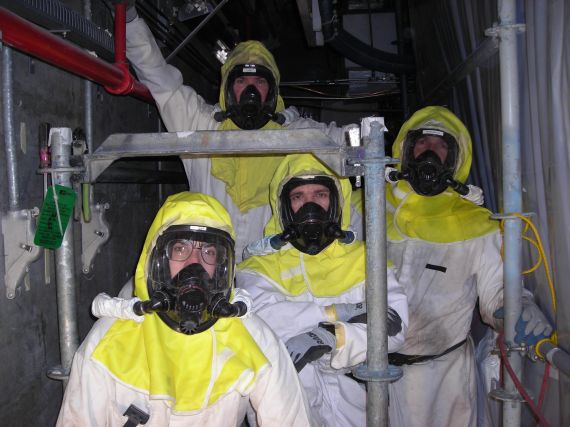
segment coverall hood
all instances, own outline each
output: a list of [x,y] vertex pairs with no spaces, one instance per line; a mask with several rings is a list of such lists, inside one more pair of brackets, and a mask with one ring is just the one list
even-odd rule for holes
[[[230,71],[237,65],[242,64],[251,64],[262,65],[271,71],[275,80],[276,88],[278,88],[280,83],[280,75],[279,70],[273,56],[265,46],[261,42],[254,40],[249,40],[238,44],[230,53],[226,61],[221,68],[221,82],[219,100],[220,105],[223,111],[227,108],[224,91]],[[282,98],[278,96],[276,111],[278,112],[284,110],[284,104]]]
[[272,209],[272,216],[265,228],[265,235],[271,235],[283,232],[284,228],[283,220],[281,217],[280,195],[283,188],[288,181],[295,177],[312,176],[326,176],[330,178],[335,182],[339,196],[339,204],[342,210],[341,223],[341,229],[347,229],[350,224],[350,201],[352,189],[349,179],[344,178],[340,178],[329,169],[311,154],[295,154],[286,156],[280,164],[275,173],[269,187],[270,204]]
[[[401,180],[394,184],[388,183],[386,188],[387,206],[387,231],[389,240],[401,240],[405,238],[415,238],[438,243],[448,243],[466,240],[484,235],[497,230],[498,224],[490,218],[491,212],[464,199],[456,192],[450,188],[435,196],[423,196],[416,193],[407,181]],[[401,158],[405,140],[409,131],[426,128],[442,130],[454,137],[458,145],[458,150],[454,175],[455,180],[464,183],[467,179],[470,171],[472,158],[472,144],[470,135],[463,123],[448,109],[438,106],[430,106],[417,111],[402,127],[393,145],[393,157]]]
[[235,233],[228,213],[224,207],[214,198],[200,193],[182,192],[169,197],[158,212],[149,229],[137,267],[136,277],[139,278],[139,269],[143,280],[135,281],[135,295],[144,301],[149,298],[146,281],[146,277],[148,277],[149,259],[158,238],[169,227],[177,225],[193,225],[214,228],[227,232],[235,240]]
[[[268,201],[267,184],[284,156],[224,156],[212,158],[211,174],[226,184],[226,190],[234,203],[242,212],[246,212],[250,209],[265,205]],[[262,65],[272,72],[276,85],[275,91],[278,90],[280,79],[279,71],[272,54],[268,51],[262,43],[252,40],[239,43],[229,55],[221,70],[222,80],[220,88],[219,103],[224,112],[227,108],[224,90],[231,70],[238,64],[251,64]],[[227,118],[219,126],[218,130],[236,130],[240,129],[231,119]],[[282,125],[270,120],[260,129],[279,129]],[[275,111],[279,112],[285,109],[284,103],[280,95],[278,96]]]
[[[263,256],[254,256],[239,264],[238,270],[249,271],[262,276],[282,293],[295,296],[308,292],[317,297],[332,297],[340,295],[364,283],[365,273],[365,249],[362,241],[355,241],[350,244],[342,244],[337,239],[316,255],[308,255],[289,245],[285,245],[279,251]],[[348,228],[350,221],[350,206],[351,186],[348,179],[338,177],[311,154],[296,154],[286,156],[278,168],[270,185],[270,196],[273,215],[265,229],[266,236],[281,233],[283,228],[280,216],[279,196],[283,187],[291,178],[302,176],[328,176],[334,180],[339,191],[339,201],[342,211],[341,225],[343,229]]]
[[430,106],[417,111],[405,122],[392,146],[393,156],[402,160],[403,150],[404,143],[409,132],[414,130],[426,128],[433,129],[437,129],[447,133],[454,137],[458,145],[459,151],[454,175],[454,179],[463,183],[467,180],[470,171],[472,159],[472,143],[470,135],[463,123],[450,111],[444,107],[436,106]]
[[[236,388],[245,393],[251,389],[260,370],[268,364],[267,360],[239,318],[221,318],[210,328],[200,333],[187,335],[175,331],[165,324],[157,314],[146,314],[144,320],[140,325],[132,321],[117,320],[99,343],[92,356],[117,378],[129,386],[148,392],[151,398],[171,400],[175,410],[193,412],[206,408]],[[197,193],[183,192],[169,197],[157,214],[148,232],[135,274],[135,295],[142,300],[149,299],[147,284],[148,260],[161,232],[174,225],[195,225],[217,228],[235,236],[228,213],[219,202],[209,196]]]

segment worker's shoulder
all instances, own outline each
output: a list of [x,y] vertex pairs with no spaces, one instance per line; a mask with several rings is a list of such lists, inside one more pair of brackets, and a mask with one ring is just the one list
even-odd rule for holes
[[254,313],[249,313],[241,319],[244,325],[252,337],[256,342],[262,351],[265,351],[278,343],[278,338],[268,324],[260,317]]

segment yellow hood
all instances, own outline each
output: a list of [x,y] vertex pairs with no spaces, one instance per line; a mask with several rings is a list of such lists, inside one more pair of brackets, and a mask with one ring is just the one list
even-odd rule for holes
[[[342,244],[337,239],[317,255],[306,255],[288,244],[277,252],[264,256],[254,256],[239,264],[238,269],[242,271],[248,271],[261,275],[278,290],[286,295],[297,296],[307,291],[318,297],[332,297],[340,295],[364,283],[365,273],[365,249],[362,241],[356,241],[350,245]],[[265,234],[270,235],[282,232],[283,227],[280,215],[279,195],[283,187],[291,178],[309,175],[325,175],[334,179],[339,190],[339,201],[342,208],[342,228],[347,229],[350,223],[350,208],[351,186],[348,179],[338,177],[311,154],[287,155],[278,168],[270,185],[270,196],[273,215],[265,229]]]
[[[155,314],[148,314],[140,325],[132,321],[117,320],[97,346],[92,357],[121,382],[148,393],[152,398],[170,400],[175,411],[196,412],[210,406],[220,398],[234,390],[246,395],[253,385],[260,371],[269,363],[239,318],[219,319],[209,330],[193,335],[185,335],[171,329]],[[208,196],[196,193],[184,192],[169,197],[157,214],[148,233],[135,274],[135,293],[142,301],[149,298],[146,281],[149,258],[160,234],[172,225],[201,225],[221,229],[235,236],[228,213],[219,202]]]
[[404,142],[409,131],[424,128],[437,129],[446,132],[455,137],[459,147],[458,157],[454,177],[457,180],[463,183],[467,180],[471,166],[472,158],[472,143],[470,135],[463,123],[450,111],[444,107],[434,106],[430,106],[417,111],[408,121],[406,121],[400,130],[392,148],[393,157],[401,159]]
[[[253,64],[265,66],[272,72],[278,90],[280,82],[280,75],[279,70],[273,56],[261,42],[253,40],[249,40],[238,44],[230,53],[226,61],[221,68],[221,81],[219,101],[222,110],[226,110],[224,88],[225,88],[228,76],[234,66],[242,64]],[[278,96],[276,111],[278,112],[284,110],[284,104],[282,98]]]
[[146,281],[151,253],[160,235],[168,228],[175,225],[196,225],[216,228],[228,232],[235,241],[235,235],[229,214],[223,206],[214,198],[200,193],[182,192],[168,197],[158,212],[149,229],[137,267],[136,276],[142,279],[135,282],[135,295],[142,300],[149,299]]
[[[284,156],[237,156],[229,157],[212,157],[212,175],[225,183],[227,192],[241,212],[246,212],[250,209],[264,205],[268,203],[268,183]],[[272,55],[261,42],[253,40],[239,43],[229,55],[221,70],[222,81],[220,88],[219,103],[223,111],[226,109],[225,95],[224,91],[229,73],[235,65],[250,63],[251,64],[262,65],[271,70],[275,80],[277,92],[280,81],[280,73]],[[218,130],[239,130],[238,126],[230,119],[225,119],[219,126]],[[264,125],[262,129],[278,129],[282,126],[271,120]],[[276,112],[284,111],[285,107],[282,98],[278,94],[276,108]]]
[[269,187],[269,200],[272,210],[272,216],[265,228],[265,236],[281,233],[283,230],[283,224],[280,216],[281,208],[279,199],[279,195],[284,185],[291,179],[295,177],[317,175],[323,175],[328,176],[334,180],[338,190],[340,206],[342,210],[341,228],[345,230],[350,226],[350,205],[352,189],[349,179],[339,177],[330,170],[316,158],[311,154],[294,154],[285,157],[276,170]]
[[[491,212],[464,199],[450,187],[437,196],[421,196],[414,192],[407,181],[402,180],[395,184],[386,184],[388,240],[401,240],[405,238],[416,238],[437,243],[447,243],[466,240],[484,235],[497,230],[499,225],[489,217]],[[458,144],[459,151],[454,175],[454,179],[463,183],[467,180],[470,171],[472,159],[472,142],[468,131],[459,118],[446,108],[437,106],[430,106],[417,111],[402,127],[393,145],[393,156],[401,159],[404,142],[409,131],[424,128],[439,129],[454,136]]]

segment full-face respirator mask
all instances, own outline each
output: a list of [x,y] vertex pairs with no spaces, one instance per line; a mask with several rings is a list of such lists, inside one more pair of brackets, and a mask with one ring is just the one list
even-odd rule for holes
[[[456,168],[456,164],[458,156],[458,145],[454,137],[446,132],[436,129],[418,129],[409,132],[404,143],[402,159],[401,172],[393,172],[392,180],[404,179],[408,181],[415,192],[423,196],[434,196],[442,193],[449,187],[450,187],[464,196],[469,190],[467,186],[454,180],[453,176]],[[414,159],[414,148],[419,139],[427,136],[436,136],[442,139],[447,145],[447,155],[444,161],[441,160],[437,153],[429,149],[423,152]]]
[[158,239],[149,259],[147,283],[147,287],[150,299],[136,304],[134,310],[138,315],[155,312],[164,323],[174,330],[187,335],[199,333],[213,326],[220,317],[242,316],[247,309],[243,301],[232,305],[229,300],[234,278],[234,243],[229,234],[221,230],[203,226],[182,225],[169,227]]
[[[228,76],[225,83],[224,92],[226,107],[226,111],[216,112],[215,119],[220,122],[229,117],[240,129],[246,130],[261,129],[270,119],[282,125],[285,120],[283,115],[275,112],[277,104],[278,92],[274,76],[268,68],[261,65],[251,64],[240,64],[233,67]],[[235,80],[240,77],[259,77],[263,78],[267,81],[269,88],[265,101],[262,101],[262,95],[254,85],[248,85],[241,93],[239,99],[236,98],[233,88]]]
[[[338,188],[334,180],[328,176],[309,176],[305,177],[294,177],[283,186],[279,200],[282,225],[284,230],[279,239],[284,242],[289,242],[300,251],[312,255],[318,254],[336,239],[340,239],[343,243],[350,243],[354,238],[354,233],[341,230],[341,205]],[[306,202],[294,213],[291,204],[290,195],[291,191],[300,186],[309,184],[321,184],[329,190],[329,206],[326,210],[316,202]]]

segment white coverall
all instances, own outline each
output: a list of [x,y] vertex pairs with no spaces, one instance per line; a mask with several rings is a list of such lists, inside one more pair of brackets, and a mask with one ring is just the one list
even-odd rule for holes
[[[351,373],[352,368],[366,360],[367,338],[366,324],[339,322],[334,322],[337,329],[342,327],[345,343],[317,361],[307,364],[299,374],[311,407],[319,425],[334,426],[366,426],[366,392],[363,385],[344,374]],[[345,293],[332,297],[319,298],[312,295],[309,290],[298,296],[293,297],[284,294],[264,277],[250,271],[238,271],[237,278],[238,286],[248,291],[253,299],[254,310],[276,333],[284,342],[297,335],[311,330],[321,322],[326,322],[330,320],[325,312],[325,307],[332,304],[345,303],[357,303],[365,300],[365,287],[363,283]],[[407,313],[406,298],[402,288],[394,277],[394,271],[390,268],[388,272],[388,303],[406,323],[403,313]],[[388,347],[390,352],[398,350],[403,343],[405,328],[394,337],[388,337]]]
[[[503,304],[503,268],[501,254],[501,237],[497,222],[490,219],[490,212],[463,199],[450,188],[436,196],[421,196],[415,193],[406,180],[386,186],[387,205],[388,257],[395,263],[397,280],[405,289],[409,306],[409,324],[405,342],[398,352],[405,355],[436,356],[467,339],[460,347],[440,357],[414,364],[403,364],[403,378],[390,385],[390,426],[402,427],[476,426],[477,421],[477,390],[475,358],[472,341],[469,337],[473,311],[478,300],[482,321],[494,327],[498,325],[492,314]],[[416,112],[403,126],[393,145],[393,155],[400,158],[407,151],[404,146],[409,131],[420,129],[439,129],[453,136],[457,142],[458,148],[454,179],[463,183],[467,178],[471,164],[471,139],[466,128],[454,114],[442,107],[427,107]]]
[[217,401],[214,405],[195,412],[185,413],[172,411],[170,400],[157,398],[149,399],[148,393],[123,383],[117,379],[106,369],[91,358],[91,354],[116,319],[106,318],[98,320],[74,356],[71,374],[57,423],[57,427],[120,427],[126,423],[127,417],[123,415],[131,403],[151,416],[144,427],[185,426],[240,426],[245,416],[249,401],[254,407],[263,426],[297,426],[302,427],[313,425],[304,406],[304,397],[298,382],[290,381],[296,374],[284,345],[279,342],[271,330],[255,315],[243,319],[244,325],[271,363],[260,375],[252,390],[246,393],[238,387]]
[[[293,364],[285,347],[266,324],[254,314],[248,313],[242,317],[219,318],[213,325],[200,333],[184,334],[171,327],[156,313],[145,315],[142,322],[104,318],[97,321],[75,355],[57,426],[106,427],[124,426],[128,418],[122,414],[132,405],[149,415],[146,427],[183,426],[240,426],[250,403],[257,412],[257,422],[263,426],[312,426],[309,408]],[[162,264],[152,261],[159,237],[172,226],[190,226],[202,231],[210,227],[235,236],[229,216],[221,204],[210,196],[196,193],[182,192],[168,197],[156,216],[148,232],[135,274],[135,295],[144,302],[152,298],[148,280],[162,280],[148,273]],[[219,277],[220,283],[232,290],[233,277]],[[232,256],[226,258],[233,264]]]
[[[388,243],[388,256],[396,264],[398,281],[405,287],[409,306],[409,325],[405,342],[398,352],[409,355],[438,355],[469,336],[473,310],[478,297],[482,318],[493,325],[493,312],[502,306],[502,265],[500,253],[501,235],[497,232],[466,241],[441,244],[412,239]],[[476,401],[477,397],[476,367],[472,342],[470,338],[462,347],[436,359],[412,365],[402,365],[404,377],[390,385],[390,425],[403,427],[422,426],[475,426],[477,419]],[[442,272],[425,266],[445,267],[446,271]]]
[[[297,335],[310,331],[322,322],[334,322],[337,348],[320,359],[306,365],[299,374],[313,413],[319,425],[334,426],[364,426],[366,422],[366,393],[363,385],[346,375],[353,367],[366,360],[366,325],[334,321],[325,307],[341,303],[362,303],[365,299],[365,250],[363,242],[357,241],[350,245],[345,245],[336,240],[316,255],[307,255],[288,244],[276,252],[262,256],[254,256],[239,264],[236,282],[238,287],[247,290],[253,300],[253,309],[276,333],[285,342]],[[271,203],[275,212],[279,212],[276,189],[281,187],[292,177],[307,175],[325,175],[335,177],[311,156],[287,156],[277,171],[271,185]],[[396,280],[393,269],[388,268],[388,303],[398,314],[402,321],[402,329],[395,335],[388,338],[389,351],[395,351],[402,345],[407,325],[407,303],[403,289]],[[345,212],[349,212],[351,190],[347,179],[336,179],[340,182],[344,227],[349,221]],[[274,216],[264,232],[269,235],[279,231],[273,225],[280,223]]]
[[[178,69],[166,63],[148,27],[142,18],[138,17],[127,24],[127,56],[134,68],[140,82],[147,86],[155,100],[166,128],[170,132],[198,130],[216,130],[221,124],[214,119],[216,107],[207,103],[192,87],[183,84],[182,75]],[[241,261],[243,249],[249,243],[263,238],[263,225],[267,223],[271,213],[269,205],[259,206],[242,213],[236,206],[227,192],[225,183],[211,174],[211,162],[209,158],[200,158],[196,159],[182,159],[188,178],[190,190],[211,195],[221,202],[230,214],[234,227],[237,232],[235,252],[237,261]],[[339,144],[345,144],[344,135],[345,128],[337,127],[334,122],[328,125],[310,119],[300,118],[295,109],[288,109],[289,114],[295,117],[294,122],[287,122],[282,126],[287,129],[318,128]],[[360,234],[362,220],[358,214],[353,214],[353,230]]]

